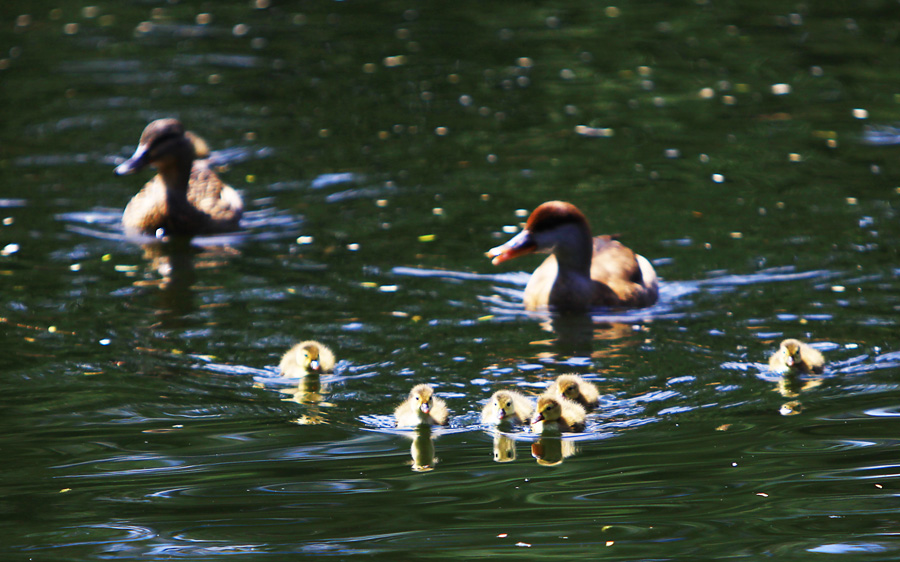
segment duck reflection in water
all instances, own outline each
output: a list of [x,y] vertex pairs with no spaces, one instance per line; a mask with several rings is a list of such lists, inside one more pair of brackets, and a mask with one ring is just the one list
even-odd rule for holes
[[414,472],[427,472],[433,470],[438,461],[435,450],[434,437],[432,433],[430,425],[420,425],[415,429],[410,449],[411,459],[411,467]]
[[184,325],[185,316],[195,311],[194,293],[197,288],[197,269],[215,269],[225,266],[237,252],[227,247],[218,247],[202,248],[192,245],[190,239],[182,237],[175,237],[161,241],[142,245],[143,257],[147,262],[146,272],[133,284],[137,287],[158,287],[159,294],[158,314],[165,325]]
[[191,235],[229,232],[237,229],[243,210],[243,203],[238,192],[223,182],[211,168],[208,159],[209,151],[205,141],[186,131],[177,119],[161,119],[152,122],[144,129],[137,149],[133,155],[114,170],[117,175],[132,174],[148,166],[156,167],[158,173],[135,195],[125,208],[122,220],[126,232],[155,235]]
[[310,375],[300,379],[296,388],[281,389],[281,392],[290,396],[282,400],[291,401],[306,406],[305,412],[294,421],[300,425],[316,425],[326,423],[327,419],[324,414],[323,407],[330,407],[335,406],[324,398],[332,391],[330,385],[323,383],[318,375]]
[[523,230],[503,245],[491,249],[487,253],[495,266],[511,259],[536,252],[551,253],[533,273],[525,288],[524,303],[526,310],[537,310],[548,306],[559,312],[585,312],[596,306],[638,308],[652,305],[658,300],[658,278],[650,262],[617,241],[616,236],[605,235],[592,238],[589,224],[584,214],[572,204],[560,201],[550,201],[540,205],[531,214]]
[[[778,349],[769,359],[770,370],[781,375],[775,390],[785,398],[796,398],[803,392],[819,386],[822,382],[822,377],[806,378],[810,375],[823,374],[825,362],[824,357],[819,351],[796,339],[790,338],[781,342]],[[799,400],[790,400],[781,405],[779,411],[782,415],[787,416],[801,414],[803,407]]]

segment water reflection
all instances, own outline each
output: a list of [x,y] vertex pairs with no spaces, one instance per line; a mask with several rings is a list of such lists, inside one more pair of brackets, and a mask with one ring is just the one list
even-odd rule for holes
[[516,440],[499,430],[493,432],[493,438],[492,442],[493,456],[493,461],[500,463],[513,462],[516,458]]
[[328,422],[322,407],[334,407],[332,403],[326,401],[326,395],[331,393],[331,385],[322,382],[318,375],[310,375],[300,379],[297,388],[282,389],[279,391],[290,396],[283,400],[301,404],[306,406],[305,412],[293,421],[300,425],[316,425]]
[[531,445],[531,451],[538,464],[544,466],[555,466],[561,464],[563,460],[576,454],[578,450],[575,442],[561,436],[558,431],[547,427],[541,434],[538,440]]
[[423,424],[416,428],[414,432],[410,449],[412,470],[416,472],[427,472],[433,470],[438,461],[435,452],[434,438],[430,426]]

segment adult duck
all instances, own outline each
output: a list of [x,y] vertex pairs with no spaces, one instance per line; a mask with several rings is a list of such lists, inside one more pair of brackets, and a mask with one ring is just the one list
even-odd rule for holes
[[551,200],[540,205],[531,214],[523,230],[507,242],[490,250],[487,254],[495,265],[520,256],[536,252],[550,254],[532,275],[525,289],[524,302],[526,310],[535,310],[548,305],[560,311],[585,311],[595,306],[638,308],[652,305],[658,300],[658,278],[650,262],[622,244],[613,236],[605,235],[592,238],[589,224],[583,213],[571,203]]
[[197,152],[209,154],[205,142],[184,129],[177,119],[161,119],[152,122],[144,129],[137,149],[133,155],[114,170],[117,175],[131,174],[152,164],[159,172],[132,199],[126,207],[122,219],[126,231],[155,235],[164,234],[189,235],[232,231],[237,229],[243,210],[243,203],[238,192],[221,181],[206,159],[197,159]]

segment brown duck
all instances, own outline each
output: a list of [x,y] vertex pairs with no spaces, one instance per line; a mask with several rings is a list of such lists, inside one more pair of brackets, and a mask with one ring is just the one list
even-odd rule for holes
[[199,152],[201,157],[208,156],[208,149],[203,140],[186,131],[177,119],[161,119],[151,122],[143,131],[138,148],[130,158],[115,169],[117,175],[131,174],[149,165],[154,166],[158,172],[132,199],[126,207],[122,219],[126,231],[155,235],[164,234],[188,235],[217,233],[236,230],[243,211],[241,196],[231,187],[222,182],[205,159],[197,159]]
[[589,224],[583,213],[571,203],[551,200],[540,205],[531,214],[523,230],[504,244],[487,251],[494,265],[534,252],[551,254],[533,273],[525,289],[524,303],[527,310],[535,310],[548,305],[562,311],[585,311],[593,306],[626,307],[634,308],[650,306],[658,300],[658,280],[654,269],[647,259],[637,254],[616,240],[614,236],[605,235],[592,238]]

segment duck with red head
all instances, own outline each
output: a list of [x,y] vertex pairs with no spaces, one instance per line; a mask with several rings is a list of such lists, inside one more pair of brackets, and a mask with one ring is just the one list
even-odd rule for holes
[[145,234],[158,234],[161,229],[164,234],[192,235],[232,231],[237,229],[243,209],[243,203],[239,194],[231,187],[222,182],[206,160],[196,158],[208,156],[208,148],[203,140],[184,129],[177,119],[160,119],[150,123],[143,132],[137,149],[133,155],[114,170],[117,175],[132,174],[151,164],[159,171],[128,204],[123,214],[123,225],[127,231]]
[[589,224],[583,213],[571,203],[551,200],[540,205],[531,214],[523,230],[507,242],[490,250],[487,254],[495,265],[520,256],[532,253],[551,253],[533,273],[525,289],[524,303],[527,310],[535,310],[549,305],[560,311],[585,311],[594,306],[637,308],[653,305],[658,299],[658,280],[654,269],[647,259],[637,254],[616,240],[614,236],[605,235],[592,238]]

